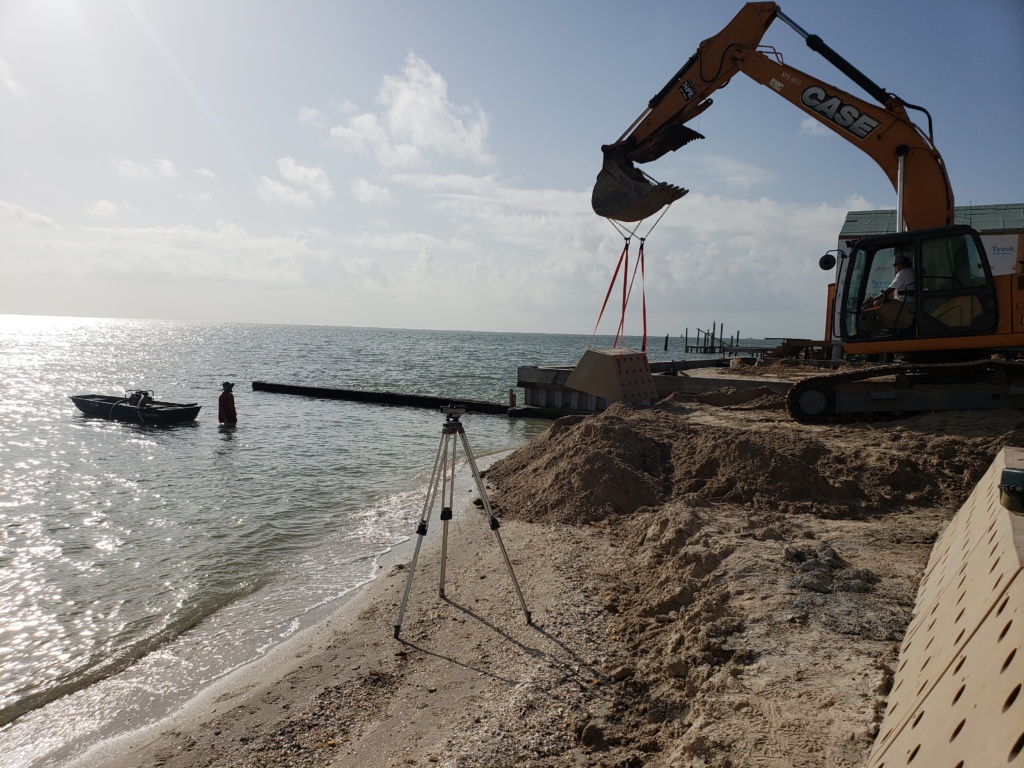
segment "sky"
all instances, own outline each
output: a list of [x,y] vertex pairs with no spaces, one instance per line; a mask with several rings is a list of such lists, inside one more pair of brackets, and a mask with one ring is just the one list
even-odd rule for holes
[[[374,0],[0,0],[0,313],[378,327],[567,333],[615,333],[621,307],[621,281],[597,324],[625,240],[618,230],[591,210],[590,195],[606,143],[616,141],[703,40],[719,32],[740,8],[740,2],[563,0]],[[712,328],[754,337],[823,338],[828,273],[817,268],[818,257],[835,246],[847,211],[894,208],[896,192],[870,158],[762,86],[740,75],[714,95],[714,105],[691,125],[707,137],[643,167],[653,177],[691,190],[659,219],[642,223],[630,245],[631,270],[643,236],[647,328],[653,337]],[[787,17],[822,39],[883,88],[929,110],[959,206],[1024,202],[1024,7],[1020,0],[860,0],[794,0],[780,4]],[[863,97],[862,92],[778,20],[762,39],[795,67]],[[639,275],[624,319],[627,334],[642,332]]]

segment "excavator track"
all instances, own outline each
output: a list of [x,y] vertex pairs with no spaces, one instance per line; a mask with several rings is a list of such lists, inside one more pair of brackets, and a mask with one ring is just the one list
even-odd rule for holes
[[926,364],[888,364],[809,378],[795,384],[787,394],[787,409],[793,419],[804,424],[816,424],[896,418],[923,412],[958,410],[988,410],[1002,408],[1024,408],[1024,361],[984,360],[962,363]]

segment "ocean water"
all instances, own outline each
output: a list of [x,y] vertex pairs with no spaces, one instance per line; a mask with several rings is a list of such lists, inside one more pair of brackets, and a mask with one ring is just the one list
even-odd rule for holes
[[[519,365],[574,364],[589,346],[611,346],[611,338],[585,336],[8,316],[0,316],[0,767],[59,766],[112,729],[134,729],[185,702],[195,692],[313,622],[374,575],[380,555],[413,535],[441,435],[442,414],[429,410],[312,399],[251,391],[252,380],[506,402]],[[119,394],[134,388],[154,389],[157,399],[203,405],[195,424],[155,428],[85,417],[67,397],[75,393]],[[548,427],[548,421],[469,414],[462,419],[476,458],[520,447]],[[217,425],[217,399],[224,379],[236,382],[237,428]],[[666,352],[660,337],[652,341],[652,360],[683,359],[683,339],[671,338]]]

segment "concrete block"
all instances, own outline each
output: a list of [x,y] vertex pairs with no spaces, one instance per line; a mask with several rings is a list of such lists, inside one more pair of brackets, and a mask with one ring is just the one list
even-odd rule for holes
[[596,350],[588,349],[576,366],[566,382],[567,387],[613,402],[623,401],[634,404],[649,404],[658,398],[646,353],[622,348]]

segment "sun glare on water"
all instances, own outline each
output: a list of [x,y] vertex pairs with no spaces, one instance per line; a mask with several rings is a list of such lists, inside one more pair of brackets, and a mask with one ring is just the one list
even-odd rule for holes
[[0,334],[11,337],[43,337],[57,334],[104,322],[100,319],[95,318],[25,315],[0,315]]

